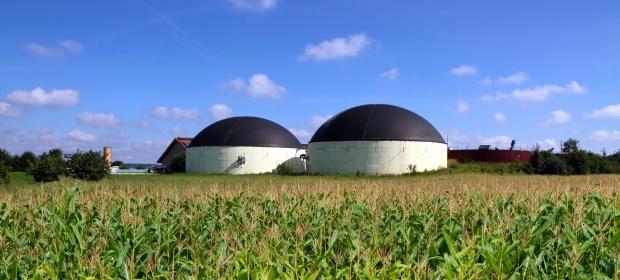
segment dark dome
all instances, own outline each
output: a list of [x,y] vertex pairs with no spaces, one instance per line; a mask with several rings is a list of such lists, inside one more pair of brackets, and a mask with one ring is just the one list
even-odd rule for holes
[[254,117],[233,117],[215,122],[204,129],[194,137],[189,146],[190,147],[213,146],[244,146],[267,147],[300,148],[301,146],[300,142],[290,131],[276,123],[262,118]]
[[382,140],[417,141],[445,143],[444,139],[431,123],[415,113],[403,108],[391,105],[381,104],[369,104],[351,108],[340,113],[326,121],[315,133],[310,141],[311,142],[342,141],[365,140]]

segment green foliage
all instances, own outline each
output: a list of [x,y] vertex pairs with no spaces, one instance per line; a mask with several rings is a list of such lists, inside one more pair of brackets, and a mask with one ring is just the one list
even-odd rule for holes
[[12,161],[12,157],[11,154],[4,149],[0,148],[0,162],[4,162],[5,165],[8,169],[10,166]]
[[85,152],[78,151],[75,153],[68,156],[67,167],[68,167],[69,175],[75,178],[83,180],[96,181],[103,179],[107,175],[109,174],[109,168],[107,163],[100,152],[92,151]]
[[529,164],[519,163],[496,163],[474,162],[469,162],[465,163],[451,163],[448,168],[436,171],[426,172],[421,174],[442,174],[449,173],[447,174],[464,173],[474,173],[497,174],[503,175],[504,174],[514,174],[531,173],[530,169]]
[[8,164],[7,166],[5,162],[6,161],[0,160],[0,161],[0,185],[6,185],[10,183],[9,170]]
[[180,153],[172,158],[170,164],[169,168],[170,172],[175,173],[184,173],[186,170],[186,157],[185,153]]
[[23,172],[28,171],[28,170],[33,163],[37,160],[37,157],[33,152],[27,151],[20,156],[14,156],[12,162],[12,170],[15,171]]
[[[452,199],[444,196],[414,200],[404,204],[389,199],[372,202],[357,198],[359,193],[345,191],[340,198],[333,198],[333,192],[279,197],[240,194],[235,196],[211,195],[203,201],[196,198],[169,198],[161,201],[153,197],[132,198],[122,197],[91,202],[81,199],[79,189],[69,189],[61,196],[54,196],[34,205],[9,205],[0,201],[0,263],[0,279],[148,279],[153,278],[200,279],[616,279],[620,275],[617,252],[620,245],[620,211],[613,202],[594,194],[577,197],[563,196],[557,199],[543,198],[532,200],[507,196],[484,198],[474,194],[462,194]],[[454,199],[464,207],[455,207]]]
[[28,174],[31,175],[36,182],[45,182],[58,181],[60,177],[66,173],[66,165],[62,153],[59,149],[49,150],[49,153],[45,153],[41,154],[37,160],[31,165],[28,171]]
[[292,175],[295,173],[291,167],[286,163],[281,163],[276,167],[275,172],[276,174],[285,175]]
[[530,163],[532,168],[533,172],[537,174],[567,174],[567,170],[566,163],[559,157],[554,153],[553,154],[553,149],[549,150],[540,150],[538,149],[533,152]]

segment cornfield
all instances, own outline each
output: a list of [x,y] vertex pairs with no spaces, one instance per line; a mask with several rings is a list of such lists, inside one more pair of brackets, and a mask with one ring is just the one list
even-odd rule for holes
[[620,176],[570,177],[463,175],[430,177],[370,178],[243,176],[234,178],[225,176],[118,178],[95,183],[65,180],[59,183],[0,190],[0,279],[343,279],[523,279],[542,278],[565,279],[618,279],[620,275],[620,199],[618,195]]

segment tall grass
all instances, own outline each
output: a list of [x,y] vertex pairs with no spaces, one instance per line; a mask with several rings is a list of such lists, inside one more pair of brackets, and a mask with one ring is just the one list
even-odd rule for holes
[[490,175],[369,178],[365,177],[179,176],[117,177],[96,184],[69,180],[51,184],[22,186],[18,189],[0,191],[0,268],[0,279],[46,278],[69,279],[215,279],[367,279],[444,278],[449,279],[616,278],[620,277],[620,200],[617,195],[620,176],[559,177],[495,176]]

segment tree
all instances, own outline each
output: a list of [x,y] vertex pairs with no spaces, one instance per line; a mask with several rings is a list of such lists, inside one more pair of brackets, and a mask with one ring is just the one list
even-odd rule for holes
[[0,185],[6,184],[10,184],[9,169],[8,167],[4,161],[0,161]]
[[28,171],[30,165],[34,163],[37,159],[36,155],[33,152],[27,151],[23,153],[22,154],[22,155],[18,157],[16,155],[13,159],[12,165],[12,169],[15,171],[19,171],[23,172]]
[[45,182],[58,181],[63,174],[64,176],[66,169],[66,165],[62,157],[62,153],[59,149],[49,150],[49,153],[45,153],[41,154],[37,160],[31,165],[28,171],[28,174],[31,175],[36,182]]
[[0,162],[4,162],[5,166],[9,166],[12,160],[12,158],[11,154],[4,149],[0,148]]
[[566,142],[563,143],[562,152],[562,153],[566,154],[570,154],[578,152],[580,150],[579,147],[579,142],[578,140],[573,138],[569,138]]
[[173,173],[182,173],[186,171],[186,156],[184,152],[173,157],[170,163],[169,170]]
[[107,163],[100,152],[96,152],[91,150],[92,151],[84,152],[78,151],[75,153],[68,156],[67,164],[69,175],[75,178],[83,180],[97,181],[100,180],[109,174],[109,168]]
[[567,169],[566,164],[563,160],[553,153],[553,149],[547,150],[541,150],[537,149],[533,152],[530,163],[532,167],[534,173],[539,174],[567,174]]

